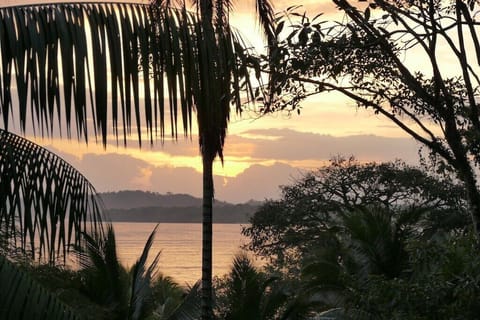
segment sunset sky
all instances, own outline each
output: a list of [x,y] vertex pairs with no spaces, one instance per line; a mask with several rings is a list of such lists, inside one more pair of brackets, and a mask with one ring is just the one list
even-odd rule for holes
[[[419,146],[391,123],[369,111],[357,110],[353,103],[338,95],[328,94],[313,97],[303,103],[300,115],[275,114],[258,118],[254,112],[245,112],[241,117],[233,116],[229,126],[225,150],[225,162],[223,168],[219,161],[215,165],[216,198],[232,202],[243,202],[251,199],[260,200],[279,197],[279,185],[291,183],[306,170],[320,167],[335,155],[354,156],[361,161],[385,161],[402,159],[410,163],[416,163]],[[185,193],[200,196],[202,191],[201,166],[197,136],[189,138],[180,137],[177,142],[168,140],[163,145],[159,142],[151,148],[147,143],[139,150],[135,135],[127,148],[108,145],[107,150],[92,141],[88,147],[74,140],[46,139],[35,140],[63,157],[83,173],[100,192],[136,189],[160,192]],[[257,24],[253,21],[254,1],[237,1],[232,22],[256,47],[262,43],[257,29],[251,27]],[[337,14],[336,9],[327,1],[299,1],[311,15],[321,12],[332,15]],[[291,1],[274,1],[277,12],[295,3]],[[4,1],[0,3],[7,4],[19,1]]]

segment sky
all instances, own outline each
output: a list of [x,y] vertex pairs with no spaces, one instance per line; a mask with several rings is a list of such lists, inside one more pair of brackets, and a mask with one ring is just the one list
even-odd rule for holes
[[[398,158],[414,165],[417,161],[419,145],[394,125],[369,111],[356,109],[354,103],[337,94],[326,94],[312,97],[303,102],[300,115],[279,113],[258,117],[257,113],[249,112],[233,116],[229,125],[224,154],[225,158],[223,166],[218,159],[214,166],[215,198],[234,203],[280,197],[280,185],[291,184],[308,170],[313,170],[327,163],[334,156],[354,156],[360,161],[392,161]],[[100,192],[127,190],[145,190],[163,193],[185,193],[201,197],[202,189],[201,162],[197,137],[193,135],[186,138],[181,137],[176,141],[167,140],[164,144],[158,142],[151,146],[145,144],[140,150],[134,136],[127,148],[110,144],[104,149],[102,145],[92,142],[87,146],[83,143],[67,139],[28,137],[64,158],[85,175]],[[237,1],[231,21],[256,47],[261,46],[261,39],[253,17],[254,1]],[[300,1],[306,11],[314,15],[320,12],[333,16],[338,14],[330,1]],[[292,1],[273,1],[278,12],[296,2]],[[12,4],[12,1],[2,0],[1,4]]]

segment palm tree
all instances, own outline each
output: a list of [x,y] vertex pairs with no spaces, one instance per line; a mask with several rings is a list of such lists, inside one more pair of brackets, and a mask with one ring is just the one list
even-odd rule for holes
[[294,319],[310,319],[311,301],[306,299],[304,295],[298,294],[296,289],[290,282],[283,280],[277,276],[266,273],[257,268],[249,257],[244,253],[240,253],[234,257],[232,266],[229,273],[225,276],[217,280],[215,308],[216,314],[219,319],[234,320],[250,319],[255,320],[262,320],[277,319],[281,320]]
[[217,312],[220,318],[229,320],[254,319],[260,320],[273,319],[283,319],[284,317],[280,315],[282,309],[285,309],[290,293],[286,288],[279,285],[280,278],[268,275],[258,270],[250,259],[246,254],[242,253],[234,257],[233,264],[229,273],[223,280],[217,294]]
[[155,319],[167,320],[186,319],[198,319],[201,313],[200,306],[200,282],[195,283],[192,287],[184,288],[178,285],[172,278],[161,274],[154,279],[152,289],[155,299],[156,308],[154,312]]
[[357,317],[361,318],[355,306],[349,305],[352,296],[356,293],[357,287],[362,288],[375,276],[391,279],[399,278],[408,268],[409,257],[406,242],[420,236],[419,222],[427,210],[405,208],[407,209],[393,211],[380,205],[371,205],[369,206],[358,206],[355,210],[343,212],[338,219],[336,228],[326,231],[332,238],[327,245],[318,245],[315,252],[304,262],[304,266],[302,270],[303,292],[312,305],[320,311],[328,311],[334,314],[341,314],[350,307],[354,309],[347,312],[353,312]]
[[[186,134],[191,131],[192,111],[197,110],[198,135],[203,164],[203,190],[202,319],[212,319],[212,211],[213,191],[212,166],[217,154],[223,162],[223,149],[231,106],[241,109],[242,104],[241,91],[252,92],[249,71],[245,64],[244,47],[239,37],[230,27],[228,17],[232,5],[231,1],[196,0],[197,14],[187,12],[185,1],[179,1],[177,9],[169,9],[170,1],[159,0],[152,6],[138,4],[108,3],[49,4],[0,8],[0,113],[4,126],[7,131],[16,109],[21,129],[26,132],[27,126],[44,135],[54,135],[54,123],[59,121],[59,133],[65,132],[69,138],[75,130],[78,137],[87,141],[91,130],[107,145],[108,123],[111,118],[114,133],[117,138],[122,135],[119,131],[123,127],[123,143],[127,141],[126,136],[136,127],[140,145],[145,130],[152,143],[156,135],[165,137],[165,93],[169,95],[171,135],[177,138],[177,121],[179,113]],[[256,0],[257,13],[270,45],[275,41],[272,6],[268,0]],[[144,97],[143,110],[140,101],[140,91]],[[142,129],[142,117],[145,117],[145,129]]]
[[93,237],[85,235],[85,247],[80,250],[80,261],[81,267],[80,272],[82,280],[82,292],[94,302],[107,310],[106,319],[129,319],[133,320],[153,318],[158,319],[176,319],[180,314],[182,319],[198,319],[200,312],[200,307],[196,298],[197,290],[195,286],[187,294],[168,277],[163,277],[158,271],[159,251],[155,256],[152,262],[148,265],[147,260],[158,226],[153,230],[146,242],[141,256],[129,271],[118,260],[114,230],[112,225],[108,223],[104,237]]
[[[195,101],[197,110],[197,121],[199,129],[199,142],[201,151],[203,167],[203,197],[202,242],[202,319],[212,319],[212,204],[214,196],[213,174],[212,169],[214,160],[218,154],[223,163],[223,149],[229,117],[231,102],[235,104],[239,112],[241,107],[239,94],[238,69],[234,66],[235,62],[231,46],[233,33],[228,22],[229,11],[232,5],[230,1],[199,0],[194,1],[200,12],[201,30],[197,31],[199,44],[198,49],[199,56],[203,58],[199,62],[198,78],[194,84],[193,97]],[[273,19],[272,9],[268,1],[257,1],[258,12],[269,40],[273,39],[273,30],[271,26]],[[233,83],[233,96],[231,93]]]

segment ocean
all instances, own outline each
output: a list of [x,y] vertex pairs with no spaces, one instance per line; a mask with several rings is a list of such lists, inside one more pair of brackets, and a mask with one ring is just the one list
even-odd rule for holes
[[[181,285],[191,285],[201,278],[201,223],[164,223],[159,225],[149,257],[150,262],[160,250],[159,271],[172,278]],[[241,252],[241,246],[249,241],[241,234],[242,224],[213,224],[213,276],[222,276],[228,272],[235,254]],[[155,227],[157,223],[121,222],[113,222],[117,243],[117,249],[120,261],[127,266],[131,267],[140,256],[148,237]]]

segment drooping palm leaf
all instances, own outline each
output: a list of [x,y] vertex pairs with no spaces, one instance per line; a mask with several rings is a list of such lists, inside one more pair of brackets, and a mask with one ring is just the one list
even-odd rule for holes
[[[199,112],[198,116],[200,131],[210,132],[200,140],[211,145],[212,153],[221,155],[230,105],[234,103],[237,108],[241,107],[240,91],[250,85],[249,71],[240,60],[245,49],[239,37],[227,26],[222,30],[221,37],[206,39],[204,29],[197,15],[186,10],[185,6],[175,9],[166,8],[162,3],[154,5],[123,3],[59,3],[0,8],[0,115],[6,130],[12,120],[19,121],[22,129],[32,128],[42,134],[53,134],[58,122],[59,131],[66,125],[67,137],[75,130],[77,136],[87,140],[92,127],[107,145],[107,134],[112,130],[117,137],[122,135],[118,128],[123,128],[124,143],[131,129],[136,129],[140,143],[145,132],[152,140],[158,133],[162,138],[165,132],[166,112],[170,112],[171,134],[176,136],[179,118],[186,132],[190,131],[194,107]],[[165,110],[165,100],[169,105],[169,110]]]
[[7,320],[28,320],[32,319],[45,320],[72,320],[79,319],[75,312],[58,299],[57,297],[44,288],[30,277],[28,273],[14,265],[2,255],[0,255],[0,282],[1,286],[0,295],[0,318]]
[[84,176],[62,159],[44,148],[29,141],[19,136],[0,129],[0,228],[9,242],[29,253],[34,258],[43,258],[49,261],[65,256],[71,244],[79,244],[82,232],[101,231],[102,216],[95,189]]
[[[118,121],[129,131],[132,126],[132,108],[140,140],[141,126],[140,95],[145,96],[145,123],[150,133],[152,128],[151,99],[149,81],[149,54],[154,39],[150,22],[150,7],[144,4],[82,3],[66,4],[48,4],[0,8],[0,84],[1,90],[0,103],[4,126],[8,128],[12,112],[19,112],[19,120],[24,131],[29,121],[52,134],[54,121],[66,124],[69,137],[73,125],[80,137],[88,138],[88,116],[93,118],[94,124],[106,145],[108,120],[112,120],[114,131],[118,134]],[[169,25],[178,28],[179,21],[170,10],[161,10],[161,18]],[[160,101],[164,99],[164,91],[158,89],[163,75],[154,78],[154,91]],[[144,87],[139,74],[139,64],[143,70]],[[178,40],[171,38],[175,34],[169,33],[169,43]],[[174,91],[177,81],[168,83]]]

